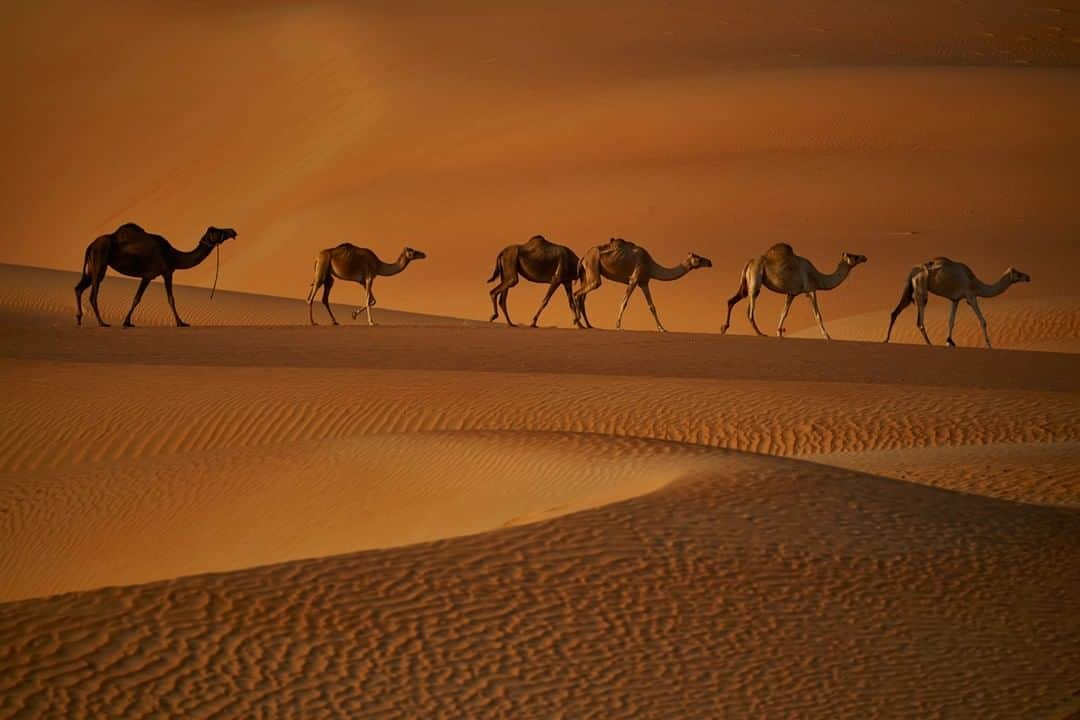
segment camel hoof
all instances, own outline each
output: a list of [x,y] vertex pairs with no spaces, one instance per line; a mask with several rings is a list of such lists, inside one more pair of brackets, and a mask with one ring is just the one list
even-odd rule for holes
[[956,347],[956,345],[954,341],[950,338],[948,338],[946,342],[947,347]]
[[179,327],[190,327],[189,323],[184,322],[182,321],[178,321],[176,326]]
[[131,328],[136,326],[133,323],[126,321],[122,324],[124,328]]
[[99,322],[99,327],[106,328],[111,327],[110,324],[102,322]]

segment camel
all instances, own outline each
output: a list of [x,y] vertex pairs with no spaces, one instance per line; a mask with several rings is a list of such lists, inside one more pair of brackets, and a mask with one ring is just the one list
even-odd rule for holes
[[573,315],[574,326],[582,327],[577,306],[572,295],[572,285],[578,274],[579,259],[575,253],[567,247],[550,242],[541,235],[535,235],[526,243],[507,246],[498,254],[494,270],[488,282],[500,281],[489,291],[493,310],[489,321],[493,322],[497,319],[500,306],[508,325],[514,327],[507,310],[507,297],[509,290],[517,284],[520,276],[532,282],[548,284],[548,288],[540,305],[532,319],[531,327],[536,327],[540,316],[552,296],[561,285],[564,289]]
[[329,295],[335,279],[354,281],[364,286],[366,299],[364,308],[355,309],[351,314],[354,320],[366,309],[369,327],[374,325],[371,308],[377,303],[372,291],[373,280],[379,276],[391,276],[400,273],[414,260],[427,258],[425,253],[408,247],[404,247],[395,263],[386,263],[380,260],[372,250],[358,247],[350,243],[343,243],[335,247],[321,250],[315,261],[315,273],[307,300],[309,307],[309,320],[312,325],[317,325],[313,316],[313,301],[319,288],[323,287],[322,302],[327,310],[334,325],[339,325],[329,303]]
[[578,275],[582,282],[573,294],[583,321],[587,327],[591,327],[585,311],[585,301],[587,294],[600,287],[602,278],[625,284],[627,289],[619,310],[616,322],[616,329],[621,329],[621,321],[631,295],[636,287],[641,289],[659,332],[666,332],[657,314],[649,286],[650,280],[672,281],[682,277],[694,269],[712,267],[712,262],[707,258],[691,253],[679,265],[669,268],[656,263],[646,249],[621,238],[611,238],[607,244],[590,248],[580,262]]
[[748,317],[752,327],[759,337],[764,335],[756,324],[756,302],[762,286],[787,297],[776,329],[778,337],[783,337],[786,331],[784,325],[792,303],[796,295],[805,294],[810,298],[812,311],[823,337],[827,340],[831,339],[824,325],[817,299],[817,291],[833,289],[843,282],[854,267],[867,261],[865,255],[843,252],[837,268],[832,274],[826,275],[817,270],[809,260],[795,254],[791,246],[785,243],[780,243],[773,246],[763,255],[748,261],[742,271],[739,289],[727,302],[727,317],[720,333],[726,333],[730,326],[732,309],[744,298],[749,297]]
[[226,240],[237,237],[236,231],[230,228],[209,227],[195,248],[187,252],[177,250],[164,237],[147,232],[135,223],[125,223],[114,232],[97,238],[86,248],[81,278],[75,287],[76,307],[76,325],[82,325],[82,293],[91,286],[90,303],[100,327],[110,327],[101,318],[97,301],[100,285],[109,267],[124,275],[142,279],[123,323],[123,327],[133,327],[132,316],[147,287],[155,277],[163,276],[166,293],[178,328],[189,326],[178,315],[175,305],[172,281],[174,271],[195,267]]
[[967,265],[942,257],[938,257],[911,270],[906,281],[901,299],[891,314],[885,343],[889,342],[896,319],[906,307],[914,302],[918,310],[917,325],[927,344],[932,344],[925,330],[924,317],[926,303],[930,294],[938,295],[951,301],[948,329],[947,346],[956,347],[952,337],[958,306],[961,300],[966,301],[974,312],[981,326],[987,348],[991,348],[986,322],[978,303],[977,297],[994,297],[1002,293],[1012,285],[1021,282],[1030,282],[1030,276],[1010,266],[996,283],[988,285],[979,280]]

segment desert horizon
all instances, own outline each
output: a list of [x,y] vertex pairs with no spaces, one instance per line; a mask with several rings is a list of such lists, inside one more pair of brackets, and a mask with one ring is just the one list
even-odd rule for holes
[[[489,2],[162,2],[45,0],[5,6],[2,57],[14,87],[0,134],[11,168],[0,203],[8,227],[0,249],[0,718],[284,717],[917,718],[1080,719],[1080,286],[1076,173],[1080,160],[1080,8],[1068,3],[673,2]],[[758,288],[755,336],[742,298],[725,327],[729,302]],[[504,289],[514,328],[490,316]],[[550,303],[528,328],[550,286]]]

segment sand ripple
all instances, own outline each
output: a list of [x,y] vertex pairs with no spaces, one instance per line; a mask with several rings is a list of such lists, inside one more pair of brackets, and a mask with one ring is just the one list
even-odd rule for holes
[[391,717],[535,716],[574,717],[1041,717],[1061,709],[1080,682],[1080,646],[1076,514],[977,498],[805,464],[720,456],[717,475],[686,480],[650,495],[533,525],[429,544],[0,605],[0,694],[4,715],[183,716],[377,715]]

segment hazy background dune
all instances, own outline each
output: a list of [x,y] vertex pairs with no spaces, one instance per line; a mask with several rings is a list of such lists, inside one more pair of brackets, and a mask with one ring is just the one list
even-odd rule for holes
[[[88,241],[130,219],[164,234],[180,247],[192,246],[208,224],[235,226],[241,237],[223,249],[223,288],[303,297],[316,249],[348,240],[393,258],[404,244],[422,247],[431,257],[392,282],[396,308],[479,319],[488,311],[484,285],[499,247],[539,233],[582,250],[615,234],[646,244],[661,262],[676,264],[690,249],[712,257],[716,267],[656,290],[661,311],[671,329],[716,330],[743,261],[777,241],[788,241],[827,271],[845,249],[871,256],[845,287],[823,298],[826,317],[860,314],[892,304],[909,266],[940,254],[968,261],[983,279],[994,280],[1010,263],[1030,273],[1036,282],[1009,292],[1018,299],[1077,294],[1072,270],[1080,261],[1073,175],[1080,149],[1080,35],[1075,8],[1023,2],[869,4],[848,2],[778,3],[763,7],[731,3],[526,3],[509,7],[468,1],[447,9],[440,3],[100,3],[47,2],[4,7],[10,39],[1,52],[12,73],[15,104],[3,121],[4,154],[20,173],[8,176],[0,207],[8,225],[0,261],[76,270]],[[610,326],[619,293],[609,288],[595,298],[596,318]],[[543,290],[517,289],[510,305],[524,319]],[[210,263],[184,274],[187,283],[209,285],[213,270]],[[651,326],[642,303],[630,309],[631,327]],[[566,307],[553,305],[547,321],[568,324]],[[801,302],[793,312],[792,328],[811,321]],[[770,297],[762,310],[770,315],[780,306]]]

